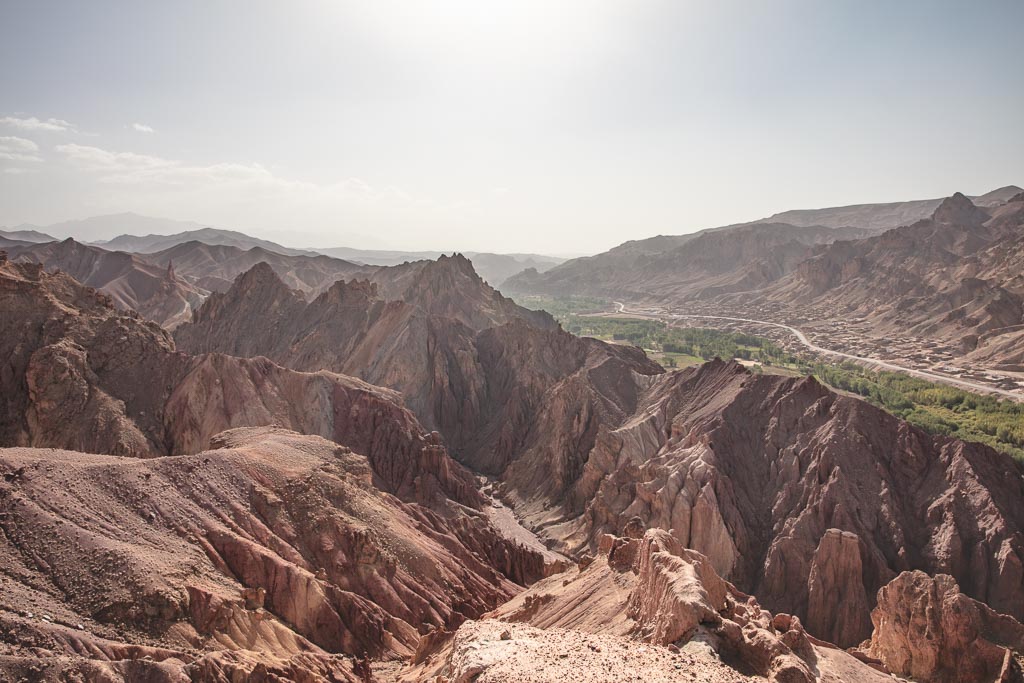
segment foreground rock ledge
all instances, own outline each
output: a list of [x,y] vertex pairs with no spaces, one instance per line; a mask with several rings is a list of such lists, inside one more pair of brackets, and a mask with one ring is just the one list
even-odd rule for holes
[[781,683],[811,683],[816,681],[881,683],[892,679],[845,651],[807,636],[798,618],[785,614],[771,615],[754,600],[717,575],[708,557],[682,547],[669,532],[652,528],[638,537],[603,536],[596,557],[569,571],[543,580],[476,622],[465,623],[449,639],[433,638],[432,653],[423,648],[417,653],[417,664],[401,680],[504,682],[586,680],[598,681],[641,680],[771,681]]
[[882,661],[892,672],[919,680],[940,683],[959,683],[1023,681],[1020,652],[1024,651],[1024,627],[1016,620],[964,595],[953,578],[942,574],[932,577],[920,571],[903,573],[879,591],[877,607],[872,612],[873,632],[867,652]]

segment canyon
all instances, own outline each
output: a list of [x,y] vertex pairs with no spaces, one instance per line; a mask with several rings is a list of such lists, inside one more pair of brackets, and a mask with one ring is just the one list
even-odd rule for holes
[[[878,681],[899,677],[964,683],[1021,680],[1024,602],[1024,466],[985,445],[930,434],[858,399],[837,394],[812,378],[760,374],[723,359],[669,372],[635,347],[571,335],[546,313],[522,307],[486,282],[463,254],[394,265],[366,266],[323,257],[186,241],[142,258],[70,241],[6,245],[0,264],[1,386],[0,437],[0,674],[11,680],[146,681],[556,681],[572,674],[581,680]],[[959,195],[939,204],[909,229],[786,227],[774,222],[695,237],[679,268],[724,269],[723,241],[774,260],[746,259],[739,282],[771,288],[818,282],[810,265],[844,249],[844,262],[899,257],[895,246],[924,232],[942,254],[984,254],[1012,238],[1019,226],[1019,198],[984,208]],[[189,315],[162,319],[156,291]],[[815,288],[855,295],[857,279]],[[978,330],[1000,311],[991,306],[971,315]],[[923,278],[934,258],[901,266]],[[722,279],[714,296],[732,296]]]

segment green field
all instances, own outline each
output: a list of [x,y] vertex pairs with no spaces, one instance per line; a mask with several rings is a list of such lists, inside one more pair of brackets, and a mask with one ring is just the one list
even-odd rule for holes
[[798,368],[799,359],[785,351],[769,340],[752,335],[724,332],[710,329],[671,327],[660,321],[624,318],[589,317],[577,315],[562,324],[567,330],[581,336],[590,336],[617,343],[628,343],[642,348],[654,358],[674,358],[680,366],[718,357],[726,359],[735,358],[740,360],[755,361],[765,365]]
[[804,371],[815,374],[824,384],[853,393],[930,432],[956,436],[965,440],[985,443],[1024,461],[1024,405],[1010,400],[972,393],[956,388],[893,372],[875,372],[850,363],[839,365],[818,364],[805,364]]
[[751,371],[790,375],[813,375],[823,383],[843,393],[856,396],[934,434],[952,435],[964,440],[985,443],[1024,462],[1024,405],[1008,400],[978,394],[898,373],[873,371],[852,363],[828,364],[788,353],[769,340],[751,335],[700,328],[676,328],[659,321],[625,318],[588,317],[580,312],[608,310],[610,303],[595,299],[565,300],[535,306],[552,312],[566,330],[581,336],[590,336],[616,343],[627,343],[644,349],[650,357],[668,368],[681,368],[699,364],[716,357],[754,362]]
[[581,313],[596,313],[609,310],[614,306],[611,302],[603,299],[587,297],[554,298],[534,295],[515,296],[516,303],[528,309],[546,311],[558,320],[566,330],[571,331],[570,326],[575,323]]

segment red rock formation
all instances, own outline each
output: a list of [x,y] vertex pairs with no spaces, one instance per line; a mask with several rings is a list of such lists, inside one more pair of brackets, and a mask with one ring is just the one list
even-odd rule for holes
[[[182,669],[202,680],[234,680],[244,672],[266,671],[310,680],[352,670],[352,662],[331,653],[388,657],[412,655],[422,627],[452,628],[509,598],[519,587],[492,567],[487,550],[530,558],[531,554],[500,539],[482,514],[457,503],[433,500],[433,507],[404,502],[372,485],[376,476],[368,459],[330,441],[272,428],[227,431],[215,440],[217,448],[197,455],[139,459],[20,448],[0,450],[0,572],[6,579],[0,602],[0,653],[17,658],[32,652],[49,667],[75,660],[77,669],[122,670],[145,655],[156,661],[178,660],[168,670],[169,681]],[[540,568],[519,564],[523,574]]]
[[[465,464],[498,478],[496,492],[563,551],[599,550],[600,557],[512,602],[498,614],[542,628],[585,630],[667,646],[710,649],[740,671],[781,681],[858,680],[835,671],[864,673],[862,662],[815,644],[813,635],[851,646],[867,637],[876,591],[900,571],[918,568],[955,577],[969,594],[1015,616],[1024,615],[1024,469],[986,447],[932,437],[858,400],[837,396],[812,380],[756,375],[723,361],[668,375],[635,350],[570,336],[483,286],[462,259],[401,269],[393,281],[337,283],[311,303],[286,287],[267,265],[255,267],[206,304],[176,338],[192,352],[230,351],[188,356],[158,327],[117,311],[106,296],[30,265],[0,264],[0,351],[7,360],[1,371],[0,444],[65,447],[134,456],[211,452],[145,461],[62,453],[6,452],[0,511],[15,599],[35,601],[68,623],[98,625],[85,642],[40,636],[39,624],[19,625],[52,664],[89,652],[111,672],[147,652],[151,677],[191,674],[220,679],[362,675],[337,653],[388,658],[414,655],[422,666],[438,665],[444,633],[482,614],[549,570],[543,556],[504,538],[489,522],[473,477],[447,455],[446,441]],[[270,431],[216,433],[232,428],[274,423],[331,441]],[[995,657],[981,644],[974,670],[989,672]],[[351,371],[404,393],[374,386],[338,373]],[[402,300],[387,300],[380,291],[404,287]],[[85,574],[104,577],[85,589]]]
[[[900,571],[916,568],[955,575],[968,594],[1014,615],[1023,614],[1024,500],[1020,465],[987,447],[929,435],[859,400],[837,396],[813,380],[749,374],[737,364],[719,362],[646,380],[632,412],[595,426],[588,455],[573,454],[585,463],[569,486],[568,501],[584,501],[582,513],[557,497],[535,498],[530,481],[557,480],[565,465],[558,463],[559,454],[533,459],[529,450],[508,470],[530,469],[532,479],[507,478],[512,495],[522,497],[526,519],[573,552],[593,547],[602,533],[614,532],[634,516],[672,533],[681,545],[706,554],[715,570],[770,608],[799,616],[814,634],[848,647],[868,636],[867,617],[877,590]],[[572,416],[572,406],[551,401],[543,425],[558,425],[558,415]],[[832,609],[832,599],[841,597],[845,603]]]
[[864,573],[862,557],[867,553],[857,534],[829,528],[821,538],[811,563],[808,586],[807,626],[810,631],[826,641],[848,643],[866,639],[871,634],[870,607],[863,581]]
[[985,683],[1024,680],[1021,670],[1021,659],[1024,652],[1024,627],[1016,620],[962,594],[954,578],[943,574],[931,577],[919,571],[902,573],[878,592],[878,603],[871,616],[874,628],[868,649],[869,654],[879,659],[896,674],[937,683]]
[[217,355],[192,357],[176,352],[168,334],[155,325],[118,312],[105,296],[82,286],[66,276],[46,274],[38,265],[0,263],[0,321],[8,332],[0,341],[0,351],[8,360],[0,380],[5,398],[0,417],[0,444],[51,447],[136,456],[197,452],[207,447],[213,434],[235,427],[277,424],[344,443],[368,455],[381,488],[400,496],[428,500],[437,494],[476,507],[481,503],[471,476],[449,459],[437,439],[427,435],[396,393],[333,373],[302,373],[282,368],[264,359],[240,359]]
[[[313,650],[378,655],[412,653],[421,625],[452,626],[479,613],[550,570],[544,556],[502,536],[481,509],[483,500],[468,472],[449,458],[440,435],[425,431],[396,393],[328,372],[306,373],[280,368],[264,358],[192,357],[176,352],[166,332],[116,311],[107,298],[62,275],[49,275],[37,266],[0,263],[0,315],[10,333],[0,340],[8,362],[1,377],[6,398],[0,434],[7,445],[70,446],[128,456],[200,451],[210,445],[244,452],[245,458],[228,466],[234,476],[206,466],[224,456],[159,458],[144,466],[134,459],[96,461],[82,453],[16,452],[1,502],[10,509],[0,520],[11,556],[24,558],[6,573],[21,580],[45,576],[67,594],[80,593],[85,574],[103,576],[82,599],[65,606],[46,598],[52,612],[65,611],[65,623],[104,623],[112,640],[145,642],[144,634],[188,621],[196,633],[175,641],[175,648],[194,647],[198,638],[212,637],[225,647],[249,649],[258,641],[287,656],[264,666],[287,672],[295,653]],[[332,439],[258,446],[232,431],[215,438],[214,433],[233,426],[281,424]],[[203,663],[203,671],[246,671],[246,658]],[[260,593],[277,621],[266,621],[252,605]],[[241,582],[248,591],[225,587],[222,575]],[[129,634],[108,629],[128,622]],[[32,588],[28,600],[41,600]]]
[[[580,384],[589,413],[596,417],[608,410],[619,412],[631,406],[637,392],[630,373],[657,374],[663,370],[635,350],[580,339],[559,330],[549,316],[519,307],[480,281],[465,258],[453,257],[416,265],[401,282],[402,300],[385,300],[375,282],[338,282],[314,301],[306,303],[299,294],[288,289],[268,266],[257,266],[238,278],[228,293],[211,296],[195,316],[195,321],[176,330],[176,341],[186,352],[223,352],[237,356],[263,355],[289,367],[306,371],[325,370],[354,375],[372,383],[401,391],[404,399],[423,424],[441,432],[454,455],[474,469],[495,475],[503,471],[532,438],[542,442],[544,432],[537,429],[547,403],[558,398],[545,395],[560,382]],[[598,422],[594,419],[568,438],[563,447],[574,448],[572,441],[586,440]]]
[[193,306],[198,306],[206,295],[205,291],[186,281],[176,277],[173,267],[158,265],[140,255],[108,250],[67,239],[61,242],[49,242],[8,248],[10,260],[42,264],[49,272],[62,271],[88,286],[94,287],[109,295],[116,306],[122,310],[134,310],[144,317],[170,329],[190,319]]

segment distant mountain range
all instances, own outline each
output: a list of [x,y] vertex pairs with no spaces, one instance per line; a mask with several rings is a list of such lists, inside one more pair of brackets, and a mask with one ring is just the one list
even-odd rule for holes
[[[564,262],[565,258],[528,253],[503,254],[484,252],[461,252],[472,261],[477,272],[487,281],[494,286],[500,286],[504,280],[528,268],[532,268],[540,272],[544,272]],[[420,260],[435,260],[447,252],[429,251],[402,251],[366,250],[344,247],[336,248],[314,248],[313,251],[369,265],[377,265],[388,266]]]
[[1024,370],[1024,286],[1021,247],[1024,242],[1024,191],[1013,185],[971,199],[959,193],[947,199],[785,212],[763,221],[707,230],[687,235],[658,237],[625,243],[597,256],[571,260],[543,273],[529,269],[505,281],[502,289],[512,295],[583,296],[666,305],[679,309],[726,310],[752,318],[755,311],[774,311],[775,317],[819,321],[858,319],[872,336],[882,338],[896,333],[941,341],[989,367],[1012,371]]
[[117,236],[125,234],[163,235],[204,229],[208,227],[197,223],[145,216],[129,212],[64,221],[45,226],[26,224],[19,225],[14,229],[21,230],[37,231],[58,240],[71,237],[81,242],[98,243],[111,240]]
[[[835,228],[854,226],[868,230],[881,231],[915,222],[930,217],[945,198],[890,203],[864,204],[830,208],[793,210],[775,214],[759,222],[783,223],[799,226],[821,226]],[[993,207],[1006,202],[1022,189],[1011,185],[971,198],[974,204],[983,207]]]
[[370,277],[375,269],[319,254],[281,254],[256,245],[245,249],[236,246],[209,244],[198,241],[187,241],[153,253],[135,253],[124,251],[111,251],[103,247],[81,243],[69,238],[64,240],[37,243],[0,241],[0,245],[13,261],[41,263],[48,271],[63,271],[80,282],[108,294],[118,308],[136,310],[144,317],[170,329],[191,319],[193,309],[199,306],[210,292],[226,290],[237,276],[259,263],[267,264],[291,287],[308,296],[315,296],[338,280],[356,276]]
[[[198,242],[211,246],[234,247],[246,251],[255,248],[282,255],[299,255],[314,256],[320,254],[368,266],[391,266],[413,261],[434,260],[448,251],[400,251],[372,250],[344,247],[297,249],[235,231],[215,228],[191,222],[149,217],[131,213],[122,213],[61,222],[47,226],[23,224],[9,230],[0,230],[0,247],[12,243],[42,243],[70,238],[109,250],[145,254],[161,252],[186,243]],[[473,263],[478,273],[492,285],[498,286],[506,279],[527,268],[543,272],[563,262],[564,258],[535,254],[505,254],[482,252],[463,252]],[[308,289],[296,281],[289,284],[303,290]]]
[[57,240],[50,235],[31,229],[16,229],[14,230],[0,230],[0,247],[5,242],[40,243],[55,241]]
[[180,232],[168,235],[162,234],[134,235],[124,234],[108,241],[94,243],[107,249],[143,253],[159,252],[187,242],[199,242],[213,246],[227,246],[245,250],[259,248],[285,255],[295,255],[312,253],[286,247],[277,243],[252,237],[241,232],[211,228],[199,228],[199,229]]
[[[626,242],[602,254],[569,260],[534,254],[465,253],[476,271],[487,284],[513,295],[583,296],[677,304],[718,302],[734,311],[760,307],[823,319],[832,308],[867,321],[868,328],[883,336],[896,330],[948,342],[988,367],[1024,368],[1024,283],[1021,279],[1021,187],[1007,186],[980,196],[790,211],[762,220],[674,236],[661,236]],[[0,233],[0,244],[14,260],[40,262],[49,270],[61,270],[111,295],[118,306],[132,309],[170,329],[186,321],[210,292],[226,292],[237,277],[259,263],[267,263],[286,286],[312,299],[340,280],[366,279],[376,284],[383,299],[402,298],[423,263],[440,258],[440,252],[362,250],[344,247],[300,251],[238,232],[120,213],[44,227],[26,226]],[[128,227],[147,234],[122,234],[106,242],[89,245],[73,240],[55,241],[68,231],[90,236]]]

